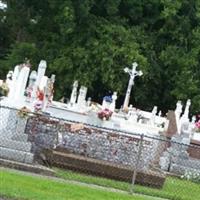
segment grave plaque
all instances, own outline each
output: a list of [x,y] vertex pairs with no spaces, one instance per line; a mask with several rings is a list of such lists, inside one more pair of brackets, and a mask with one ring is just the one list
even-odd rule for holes
[[169,121],[169,123],[168,128],[166,132],[166,136],[171,138],[171,137],[177,133],[177,128],[176,119],[175,112],[170,110],[169,112],[168,110],[167,118]]

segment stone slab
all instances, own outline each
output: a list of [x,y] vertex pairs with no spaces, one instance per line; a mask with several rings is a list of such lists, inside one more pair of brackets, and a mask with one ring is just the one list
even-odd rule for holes
[[30,142],[23,142],[11,140],[3,138],[0,137],[0,147],[4,147],[10,149],[22,151],[26,152],[30,152],[31,150],[31,146],[32,146]]
[[3,167],[15,169],[20,170],[31,172],[39,174],[48,175],[46,176],[51,176],[55,175],[55,171],[47,167],[41,165],[35,164],[31,164],[23,163],[15,161],[8,160],[4,159],[0,159],[0,166]]
[[177,133],[177,128],[176,119],[175,112],[171,110],[169,110],[167,114],[167,118],[169,121],[168,129],[167,130],[165,134],[166,134],[166,136],[171,138],[171,137]]

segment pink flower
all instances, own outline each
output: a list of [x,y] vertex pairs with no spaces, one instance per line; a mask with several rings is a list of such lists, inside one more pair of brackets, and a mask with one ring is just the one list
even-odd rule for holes
[[200,120],[199,120],[195,123],[195,127],[199,130],[196,131],[200,131]]
[[100,119],[104,119],[104,117],[107,121],[112,115],[112,111],[111,111],[108,109],[103,109],[105,110],[101,110],[98,114],[98,116]]

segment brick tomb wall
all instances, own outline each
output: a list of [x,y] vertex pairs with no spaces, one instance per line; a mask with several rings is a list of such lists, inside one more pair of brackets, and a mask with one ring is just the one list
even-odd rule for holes
[[[105,129],[94,128],[94,127],[72,124],[68,122],[60,122],[56,120],[46,117],[43,116],[39,117],[33,117],[29,118],[27,124],[26,128],[26,132],[29,136],[29,140],[33,142],[33,152],[39,153],[42,149],[47,148],[53,148],[56,146],[62,147],[67,151],[78,155],[82,155],[86,156],[90,158],[94,158],[107,161],[118,164],[121,164],[129,166],[134,166],[136,162],[139,149],[140,136],[134,135],[127,135],[122,133],[112,132]],[[140,169],[146,170],[149,168],[149,164],[155,161],[156,154],[159,141],[153,140],[149,138],[144,137],[142,145],[142,152],[140,158]],[[80,128],[76,129],[76,126]]]

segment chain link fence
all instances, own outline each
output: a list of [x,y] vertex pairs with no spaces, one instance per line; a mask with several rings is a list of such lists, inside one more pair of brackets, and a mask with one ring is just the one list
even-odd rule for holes
[[70,180],[79,181],[128,191],[131,193],[135,192],[149,195],[162,197],[168,199],[196,199],[187,194],[186,188],[191,188],[190,192],[196,193],[200,194],[200,144],[190,144],[189,134],[175,135],[171,138],[166,138],[164,135],[152,136],[142,134],[132,133],[114,129],[110,129],[63,119],[50,116],[48,113],[32,113],[24,108],[20,110],[8,107],[0,106],[0,157],[1,163],[3,159],[34,165],[41,164],[53,168],[57,176]]

